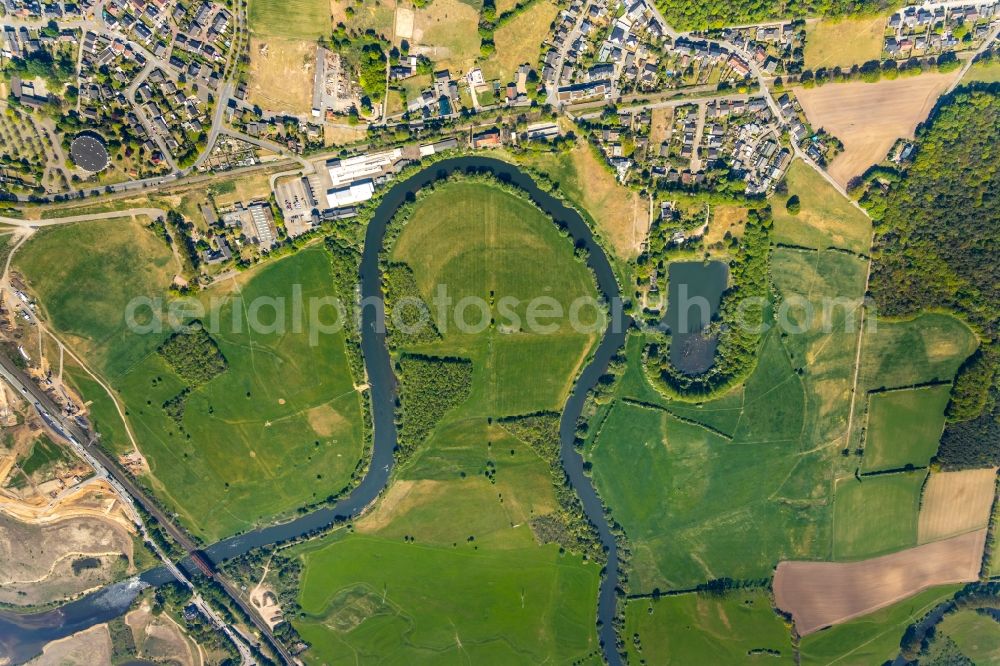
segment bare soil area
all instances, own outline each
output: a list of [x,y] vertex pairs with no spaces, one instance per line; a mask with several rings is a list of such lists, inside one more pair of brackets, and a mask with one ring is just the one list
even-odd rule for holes
[[918,542],[925,543],[987,527],[994,496],[996,480],[996,468],[966,470],[954,472],[936,472],[931,474],[924,489],[918,527]]
[[138,657],[156,662],[165,662],[190,666],[200,666],[202,660],[200,652],[179,625],[166,614],[153,615],[149,604],[146,600],[141,606],[127,614],[124,620],[132,631]]
[[933,586],[977,580],[987,532],[982,529],[948,539],[919,546],[881,557],[850,563],[787,561],[778,563],[773,586],[776,606],[792,615],[799,634],[804,635],[869,613],[892,604]]
[[61,599],[110,582],[132,562],[133,548],[132,536],[123,528],[112,521],[91,517],[72,518],[39,525],[25,523],[0,512],[0,601],[17,605],[39,604]]
[[100,624],[83,631],[60,640],[51,642],[44,647],[43,654],[28,663],[32,666],[110,666],[112,653],[112,641],[106,624]]
[[845,150],[833,160],[828,171],[838,183],[845,186],[853,177],[861,175],[869,166],[883,160],[897,138],[912,137],[916,126],[926,118],[938,98],[958,76],[961,71],[946,73],[926,73],[916,76],[869,83],[860,81],[845,83],[833,83],[809,89],[797,88],[795,92],[811,124],[817,128],[823,128],[837,137],[844,143]]

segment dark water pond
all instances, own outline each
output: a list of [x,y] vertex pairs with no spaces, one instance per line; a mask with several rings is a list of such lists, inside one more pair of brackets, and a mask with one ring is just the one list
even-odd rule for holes
[[705,329],[718,313],[722,295],[727,288],[728,268],[725,263],[718,261],[705,262],[682,262],[670,263],[668,271],[668,308],[663,322],[671,331],[670,361],[672,365],[685,374],[696,375],[704,372],[713,365],[718,336],[706,334]]

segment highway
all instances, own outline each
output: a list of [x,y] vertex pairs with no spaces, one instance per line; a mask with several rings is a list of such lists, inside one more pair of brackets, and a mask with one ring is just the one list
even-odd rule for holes
[[[136,503],[156,519],[173,540],[187,552],[190,558],[208,561],[193,538],[173,522],[120,465],[102,450],[91,435],[74,421],[63,417],[61,408],[5,354],[0,354],[0,375],[17,391],[30,401],[50,428],[72,444],[79,455],[92,466],[98,477],[106,480],[130,506]],[[253,623],[274,651],[287,664],[297,663],[248,602],[244,601],[233,584],[216,571],[213,577]],[[256,663],[245,645],[198,594],[186,573],[157,548],[158,553],[175,577],[195,592],[195,601],[204,614],[214,621],[238,647],[245,663]],[[149,543],[155,544],[149,537],[138,513],[134,511],[136,521]]]

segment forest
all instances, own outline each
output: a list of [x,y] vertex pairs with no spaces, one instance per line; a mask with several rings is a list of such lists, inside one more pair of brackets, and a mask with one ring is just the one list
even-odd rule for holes
[[690,2],[686,0],[656,0],[656,4],[669,24],[680,30],[716,28],[726,25],[757,22],[763,20],[789,17],[862,15],[879,13],[898,5],[881,0],[792,0],[788,2],[780,2],[776,0],[710,0],[706,2]]
[[446,412],[459,404],[468,397],[472,382],[472,362],[468,359],[449,357],[436,357],[407,354],[401,357],[398,363],[398,373],[402,385],[400,393],[402,408],[401,413],[400,450],[404,456],[412,452],[414,448],[424,441]]
[[1000,464],[1000,350],[996,339],[1000,314],[1000,267],[997,262],[1000,221],[1000,172],[997,165],[1000,142],[1000,85],[965,87],[942,99],[918,133],[916,155],[911,166],[894,179],[884,196],[873,185],[863,200],[877,223],[870,290],[882,315],[901,316],[925,310],[950,310],[969,324],[980,338],[980,351],[962,367],[953,387],[946,426],[937,459],[946,469]]
[[199,322],[195,321],[190,324],[186,330],[175,333],[160,346],[159,353],[178,376],[191,386],[197,386],[205,383],[226,370],[227,362],[215,342]]

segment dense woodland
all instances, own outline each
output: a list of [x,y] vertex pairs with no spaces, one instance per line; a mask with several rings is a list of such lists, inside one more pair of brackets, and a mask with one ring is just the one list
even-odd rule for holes
[[1000,233],[1000,86],[963,88],[940,101],[929,122],[919,130],[916,155],[908,170],[880,180],[890,185],[886,195],[873,185],[863,200],[877,223],[870,290],[882,315],[904,315],[924,310],[949,310],[974,327],[981,340],[980,352],[961,367],[948,408],[949,421],[942,439],[937,461],[949,468],[1000,464],[1000,346],[997,341],[1000,306]]
[[446,412],[466,399],[470,393],[472,381],[472,363],[469,359],[405,354],[398,361],[397,373],[401,381],[400,399],[402,404],[399,448],[403,456],[412,453],[413,449],[424,441]]
[[387,331],[390,343],[392,347],[406,346],[435,341],[441,337],[431,315],[430,309],[421,295],[413,272],[409,265],[399,262],[387,263],[383,271],[382,282],[385,296]]
[[666,20],[675,28],[683,30],[715,28],[727,25],[747,23],[782,17],[794,17],[822,15],[833,16],[880,13],[899,4],[880,0],[710,0],[706,2],[691,2],[687,0],[654,0]]
[[197,386],[205,383],[226,370],[227,362],[213,339],[196,320],[185,330],[176,332],[161,345],[158,351],[167,363],[181,379],[190,385]]

